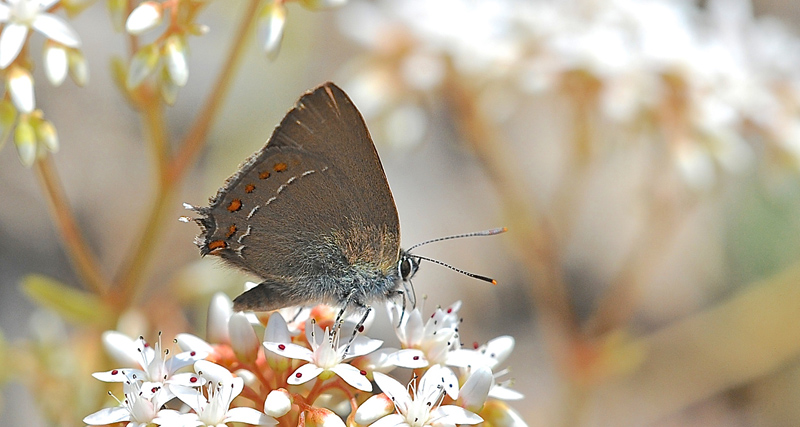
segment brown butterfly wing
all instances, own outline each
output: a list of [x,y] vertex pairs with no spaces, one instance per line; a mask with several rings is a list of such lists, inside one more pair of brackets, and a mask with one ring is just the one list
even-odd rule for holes
[[268,305],[258,306],[263,309],[307,302],[302,300],[330,300],[336,298],[332,291],[325,295],[312,295],[302,287],[323,277],[330,283],[349,273],[355,267],[385,276],[394,273],[399,255],[399,224],[396,208],[380,161],[362,117],[346,94],[332,83],[328,83],[304,95],[287,114],[264,147],[248,159],[211,200],[210,207],[195,209],[203,216],[197,220],[205,231],[196,239],[202,254],[217,255],[236,266],[257,275],[271,284],[271,288],[287,288],[285,294]]

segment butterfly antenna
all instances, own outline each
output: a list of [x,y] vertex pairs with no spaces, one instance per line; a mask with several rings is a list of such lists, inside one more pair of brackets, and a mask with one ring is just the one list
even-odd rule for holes
[[463,270],[438,260],[414,254],[415,255],[410,255],[419,260],[423,260],[431,262],[448,268],[452,270],[473,278],[481,280],[487,282],[491,283],[495,286],[497,284],[496,280],[486,276],[480,275]]
[[[499,234],[507,231],[507,227],[500,227],[487,230],[480,231],[461,234],[437,238],[429,240],[416,244],[412,246],[405,251],[409,252],[418,247],[432,243],[449,240],[468,237],[485,236],[490,236]],[[430,261],[434,262],[434,260],[427,259]],[[459,271],[457,268],[453,270]]]

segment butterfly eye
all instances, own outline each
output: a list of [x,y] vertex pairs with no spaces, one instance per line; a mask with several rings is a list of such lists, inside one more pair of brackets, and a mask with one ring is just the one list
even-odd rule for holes
[[403,281],[408,281],[415,274],[419,267],[418,262],[414,259],[410,257],[404,257],[400,262],[400,273]]

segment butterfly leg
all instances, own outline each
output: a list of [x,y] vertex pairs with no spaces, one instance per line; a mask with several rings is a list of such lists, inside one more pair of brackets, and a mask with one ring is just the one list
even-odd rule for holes
[[350,346],[354,340],[357,334],[363,330],[363,326],[372,310],[372,307],[361,303],[357,303],[358,307],[364,310],[364,314],[359,321],[353,330],[353,331],[344,353],[345,355],[349,350]]

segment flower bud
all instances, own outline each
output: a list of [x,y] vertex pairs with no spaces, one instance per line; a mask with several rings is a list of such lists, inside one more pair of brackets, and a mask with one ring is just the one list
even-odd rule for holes
[[232,348],[237,358],[241,361],[249,364],[255,362],[261,344],[258,339],[251,325],[244,313],[239,312],[234,314],[230,317],[229,324],[229,335]]
[[145,1],[135,8],[127,18],[125,27],[127,32],[132,35],[139,35],[157,26],[162,22],[163,14],[163,8],[161,4],[151,1]]
[[264,413],[273,417],[280,417],[286,414],[291,410],[293,402],[292,396],[286,389],[280,388],[281,389],[272,390],[268,395],[265,401],[264,408]]

